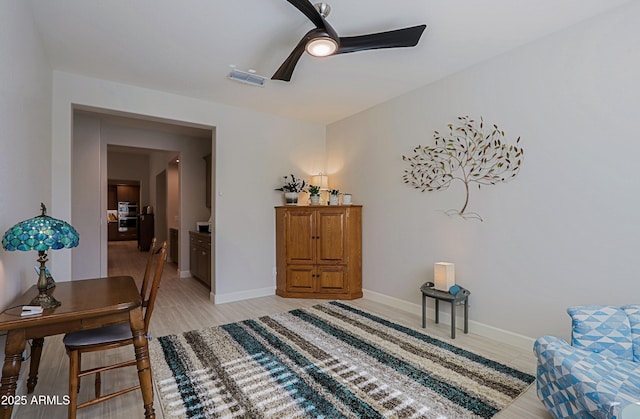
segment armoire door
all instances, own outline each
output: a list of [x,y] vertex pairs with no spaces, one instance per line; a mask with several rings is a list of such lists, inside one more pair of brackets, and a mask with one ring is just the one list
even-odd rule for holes
[[326,263],[330,264],[345,263],[346,255],[346,250],[345,211],[340,208],[336,210],[326,208],[324,209],[319,209],[317,213],[316,225],[317,237],[317,263],[323,264]]
[[285,232],[286,260],[287,264],[310,264],[315,263],[315,243],[314,212],[312,209],[307,211],[295,211],[287,212],[285,216]]
[[319,265],[317,269],[316,280],[317,291],[321,293],[345,293],[349,292],[348,280],[346,275],[347,271],[346,267],[342,265]]
[[291,292],[300,292],[311,293],[316,292],[316,271],[314,265],[292,265],[286,268],[286,291]]

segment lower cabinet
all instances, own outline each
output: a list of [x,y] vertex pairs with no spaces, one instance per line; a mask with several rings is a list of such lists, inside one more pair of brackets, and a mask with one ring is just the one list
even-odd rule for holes
[[108,241],[113,241],[118,240],[118,222],[109,222],[108,225]]
[[169,259],[173,262],[178,263],[179,251],[179,230],[174,228],[169,228]]
[[292,265],[287,267],[286,278],[286,291],[293,293],[333,294],[344,294],[349,292],[349,287],[347,275],[347,268],[344,266],[303,266]]
[[211,288],[211,235],[208,233],[201,233],[193,231],[190,231],[190,269],[192,276],[199,280],[209,288]]
[[362,207],[358,205],[348,206],[286,206],[276,207],[276,294],[283,297],[304,298],[353,299],[362,297]]
[[141,214],[138,218],[137,238],[138,242],[138,246],[139,250],[144,251],[149,251],[153,237],[155,237],[154,216],[153,214]]
[[122,241],[137,240],[138,236],[136,229],[129,229],[125,231],[119,231],[118,222],[108,222],[108,241]]

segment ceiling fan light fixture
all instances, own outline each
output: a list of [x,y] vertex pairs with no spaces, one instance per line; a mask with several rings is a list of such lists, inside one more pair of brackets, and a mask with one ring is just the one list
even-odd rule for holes
[[305,52],[311,56],[323,57],[361,51],[392,48],[415,47],[418,43],[423,32],[426,28],[425,24],[369,34],[341,37],[326,20],[330,10],[329,6],[325,3],[319,3],[312,5],[310,0],[286,0],[308,18],[314,27],[305,34],[270,79],[289,82],[297,64]]
[[335,40],[330,37],[326,36],[322,36],[311,39],[306,45],[305,48],[308,54],[317,57],[325,57],[334,54],[338,48],[338,44]]

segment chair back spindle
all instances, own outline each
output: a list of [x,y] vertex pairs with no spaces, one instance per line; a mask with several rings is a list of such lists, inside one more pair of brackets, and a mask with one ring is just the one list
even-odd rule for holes
[[162,276],[164,264],[167,256],[167,243],[165,240],[156,252],[157,253],[155,269],[153,280],[150,287],[148,297],[146,295],[146,290],[141,290],[145,292],[145,296],[142,297],[143,307],[146,307],[144,314],[144,325],[145,333],[149,334],[149,326],[154,308],[155,302]]
[[141,285],[140,294],[142,301],[145,301],[148,285],[149,287],[149,280],[152,270],[153,261],[153,257],[154,253],[158,250],[160,250],[156,248],[156,238],[153,236],[150,246],[149,250],[145,269],[142,283]]

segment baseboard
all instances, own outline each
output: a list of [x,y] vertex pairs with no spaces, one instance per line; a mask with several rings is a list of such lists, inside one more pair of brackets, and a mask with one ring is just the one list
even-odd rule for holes
[[413,303],[383,294],[373,291],[363,289],[363,298],[394,307],[413,314],[420,315],[421,317],[421,305]]
[[262,297],[275,295],[275,287],[267,287],[265,288],[255,289],[244,291],[230,293],[224,294],[214,294],[213,292],[209,295],[214,304],[220,304],[244,300],[249,299]]
[[190,271],[186,270],[178,270],[179,277],[182,278],[187,278],[192,277],[192,275]]
[[[531,350],[535,341],[533,338],[495,327],[479,322],[472,320],[472,316],[470,316],[469,325],[469,332],[506,344],[527,350]],[[422,309],[420,304],[417,304],[383,294],[374,291],[363,289],[363,298],[386,305],[420,316],[422,315]],[[224,294],[218,294],[210,293],[210,300],[215,304],[220,304],[262,297],[275,295],[275,287],[262,288]],[[440,323],[450,325],[450,316],[440,314]],[[427,318],[434,321],[434,314],[432,309],[427,311]],[[462,320],[457,320],[457,326],[461,329],[463,324]]]
[[[533,338],[491,326],[469,319],[469,332],[526,350],[532,350],[535,339]],[[397,308],[403,311],[422,316],[422,308],[420,304],[413,303],[373,291],[367,290],[363,290],[363,297],[370,300]],[[451,325],[449,316],[440,314],[440,323]],[[434,314],[432,309],[427,311],[427,318],[434,321]],[[463,322],[456,320],[458,328],[462,328]]]

